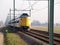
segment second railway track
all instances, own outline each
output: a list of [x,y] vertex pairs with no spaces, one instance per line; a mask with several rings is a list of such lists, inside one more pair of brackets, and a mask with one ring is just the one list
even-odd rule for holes
[[[49,44],[49,36],[45,34],[41,33],[40,33],[37,31],[31,31],[33,30],[26,32],[22,32],[24,33],[35,38],[44,42],[48,44]],[[60,45],[60,38],[56,37],[54,37],[54,45]]]

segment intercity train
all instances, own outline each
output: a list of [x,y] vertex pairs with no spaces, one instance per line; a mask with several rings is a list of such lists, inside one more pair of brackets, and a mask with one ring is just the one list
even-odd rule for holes
[[31,23],[30,22],[30,17],[27,13],[23,13],[23,15],[22,13],[20,17],[15,19],[14,21],[14,19],[10,21],[12,22],[9,23],[10,26],[17,27],[21,30],[25,31],[30,30]]

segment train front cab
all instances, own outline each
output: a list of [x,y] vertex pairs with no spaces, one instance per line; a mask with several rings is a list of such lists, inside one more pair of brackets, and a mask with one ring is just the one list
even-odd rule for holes
[[26,31],[30,30],[30,17],[27,13],[23,13],[20,17],[19,24],[22,31]]

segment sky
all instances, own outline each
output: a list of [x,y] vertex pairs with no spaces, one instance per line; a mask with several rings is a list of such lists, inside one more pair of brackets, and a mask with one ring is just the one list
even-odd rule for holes
[[[31,5],[33,5],[32,8],[34,10],[31,10],[31,21],[36,20],[37,20],[42,23],[48,22],[48,2],[46,1],[40,1],[34,2],[36,1],[29,1],[31,2],[26,1],[16,0],[15,5],[16,3],[15,8],[18,9],[22,10],[25,9],[31,9]],[[1,21],[5,22],[8,15],[10,7],[12,10],[13,8],[13,0],[0,0],[0,21]],[[60,23],[60,0],[53,0],[55,1],[54,4],[54,23]],[[23,13],[21,11],[19,12],[15,12],[18,13]],[[28,11],[28,13],[29,13],[29,12]]]

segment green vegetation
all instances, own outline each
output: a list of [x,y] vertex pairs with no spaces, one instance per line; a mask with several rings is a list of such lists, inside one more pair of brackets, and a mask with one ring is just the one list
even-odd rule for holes
[[3,30],[4,34],[4,41],[5,45],[28,45],[19,35],[13,32],[12,33],[12,29],[11,32],[8,28],[4,28]]
[[6,33],[5,37],[5,41],[6,45],[29,45],[22,39],[21,38],[21,37],[14,33]]
[[[40,26],[33,26],[30,28],[35,29],[44,31],[48,31],[48,27]],[[60,34],[60,27],[54,27],[54,33],[56,33]]]

